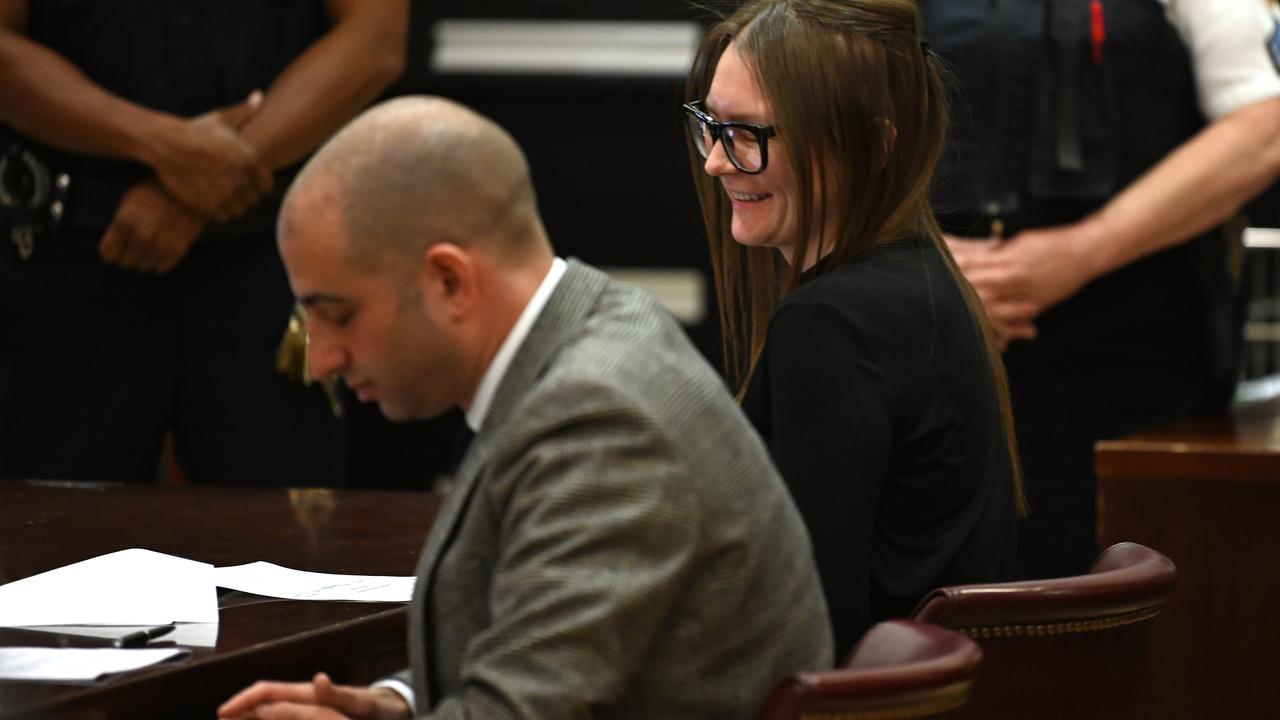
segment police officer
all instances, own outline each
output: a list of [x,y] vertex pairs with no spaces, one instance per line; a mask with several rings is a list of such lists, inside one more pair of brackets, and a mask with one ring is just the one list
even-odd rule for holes
[[135,481],[154,479],[163,436],[172,431],[182,470],[197,483],[337,484],[343,471],[342,430],[321,390],[292,384],[273,369],[276,349],[293,303],[274,243],[274,217],[285,174],[339,126],[381,92],[402,71],[407,30],[407,0],[40,0],[0,0],[0,123],[9,126],[0,163],[0,375],[0,476]]
[[959,265],[979,293],[1004,345],[1032,513],[1020,538],[1023,568],[1030,577],[1082,573],[1096,556],[1093,443],[1223,404],[1235,380],[1239,326],[1233,322],[1228,244],[1221,226],[1280,174],[1280,88],[1275,21],[1264,0],[929,0],[924,29],[932,46],[954,70],[953,133],[935,191],[935,205]]

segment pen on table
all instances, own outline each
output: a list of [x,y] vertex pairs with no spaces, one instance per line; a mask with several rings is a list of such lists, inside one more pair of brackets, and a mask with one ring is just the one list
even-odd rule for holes
[[114,645],[119,648],[138,648],[143,647],[151,640],[162,636],[174,630],[176,626],[173,622],[167,625],[150,628],[125,635],[115,640]]

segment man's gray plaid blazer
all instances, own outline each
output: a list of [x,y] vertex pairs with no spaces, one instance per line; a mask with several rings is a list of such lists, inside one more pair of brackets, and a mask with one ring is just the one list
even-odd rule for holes
[[429,718],[698,718],[751,717],[776,680],[793,671],[831,666],[830,627],[806,532],[761,443],[720,381],[665,312],[640,291],[624,288],[586,265],[572,261],[500,384],[490,412],[467,453],[425,544],[410,612],[411,669],[402,676],[415,690],[419,712]]

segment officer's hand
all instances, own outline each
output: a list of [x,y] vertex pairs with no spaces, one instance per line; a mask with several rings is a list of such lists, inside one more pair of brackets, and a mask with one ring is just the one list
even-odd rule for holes
[[296,719],[337,720],[344,718],[359,720],[404,720],[410,717],[410,709],[402,697],[394,691],[384,688],[375,689],[335,685],[325,673],[317,673],[311,683],[258,682],[234,696],[218,709],[218,717],[224,720],[273,720]]
[[1020,338],[1031,339],[1035,334],[1034,319],[1041,313],[1075,294],[1090,280],[1088,263],[1076,254],[1077,242],[1075,225],[1022,231],[1011,239],[961,240],[948,237],[948,243],[963,273],[977,291],[999,336],[1006,342]]
[[945,239],[961,271],[973,286],[983,306],[1000,350],[1005,350],[1012,341],[1020,339],[1035,339],[1036,328],[1032,320],[1035,314],[1029,306],[1015,305],[1000,301],[996,294],[996,290],[983,275],[981,269],[990,259],[990,255],[1002,241],[997,238],[961,238],[945,234]]
[[166,192],[155,178],[151,178],[130,189],[125,195],[99,246],[100,258],[129,271],[167,273],[183,260],[206,223],[206,218],[182,204]]
[[160,135],[157,150],[150,159],[150,163],[165,188],[177,199],[207,216],[220,221],[227,221],[240,216],[258,202],[274,183],[272,173],[253,148],[240,137],[237,131],[250,119],[262,103],[262,93],[256,92],[239,104],[174,123],[169,132]]

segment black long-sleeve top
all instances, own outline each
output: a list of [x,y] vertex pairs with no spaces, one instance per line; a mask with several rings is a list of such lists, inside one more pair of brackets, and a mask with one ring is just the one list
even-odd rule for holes
[[805,282],[781,300],[771,319],[762,355],[744,398],[744,410],[762,435],[809,528],[832,619],[838,661],[875,621],[908,615],[922,596],[935,587],[960,583],[1006,581],[1015,576],[1017,522],[1011,469],[988,359],[965,302],[936,247],[928,238],[913,238],[878,247]]

